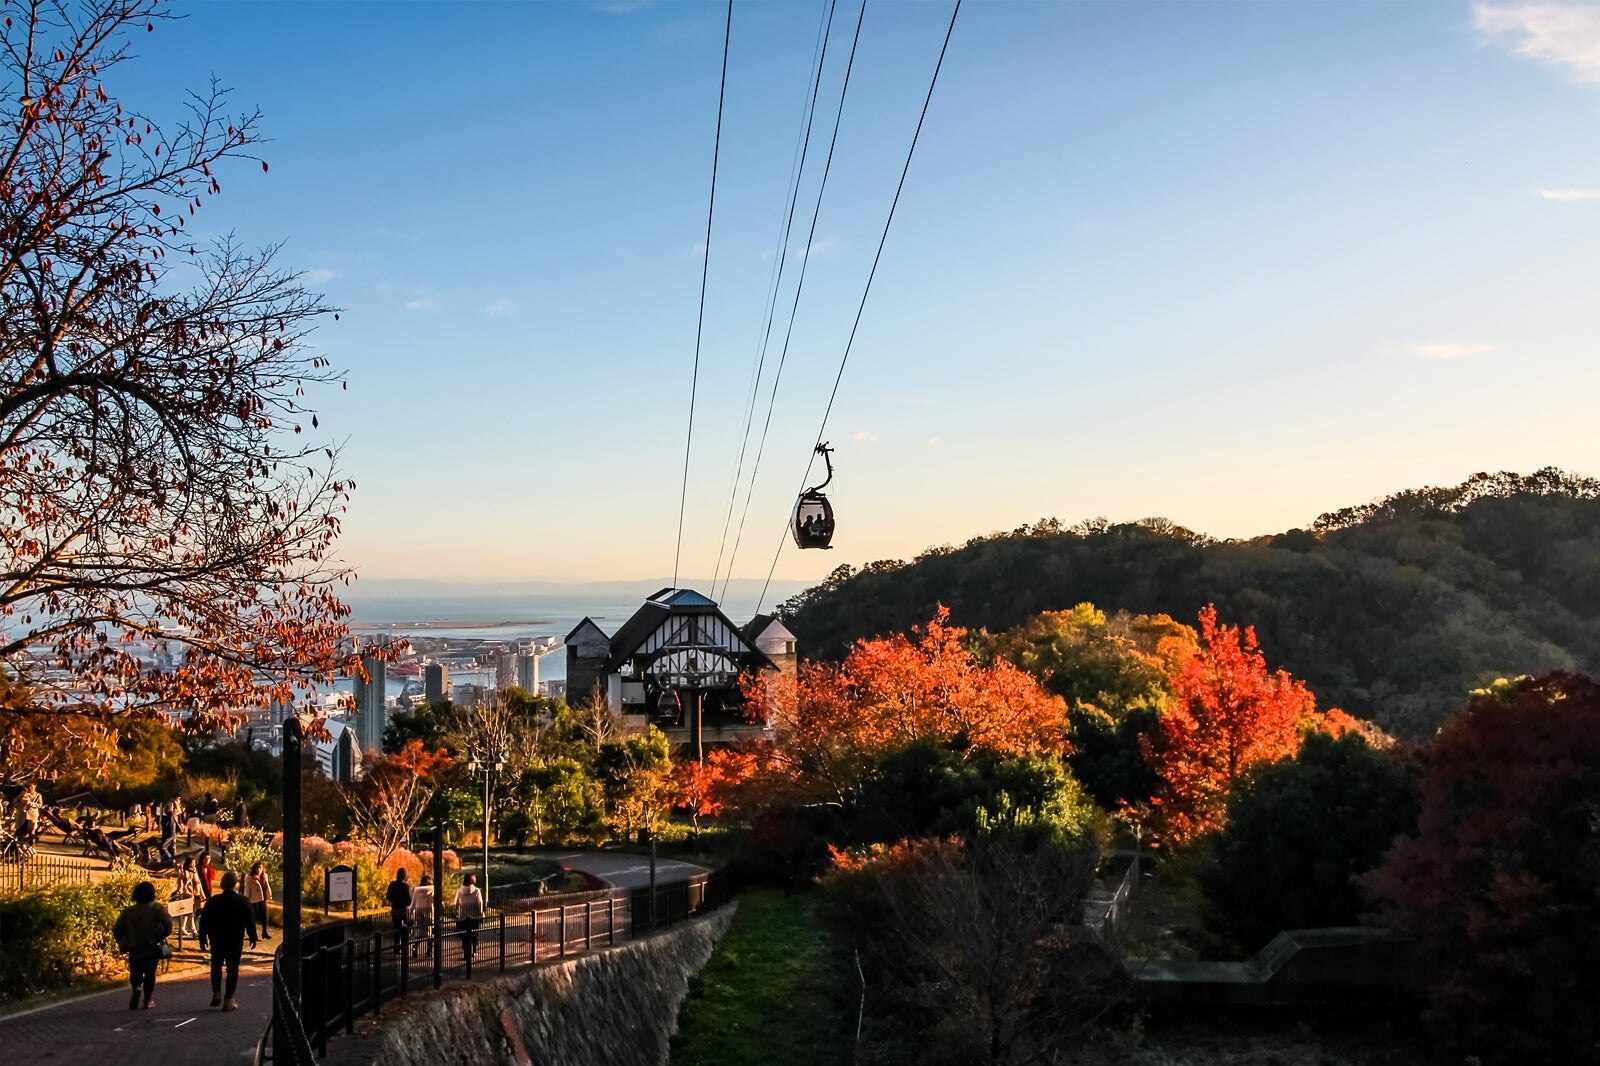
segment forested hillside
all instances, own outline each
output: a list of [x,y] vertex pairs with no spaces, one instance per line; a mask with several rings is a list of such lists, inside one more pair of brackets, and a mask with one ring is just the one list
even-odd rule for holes
[[999,632],[1044,611],[1063,610],[1086,601],[1106,610],[1168,614],[1191,623],[1202,606],[1214,602],[1223,621],[1254,626],[1270,663],[1306,680],[1322,706],[1337,705],[1403,736],[1428,736],[1469,691],[1497,677],[1564,669],[1600,674],[1600,482],[1549,468],[1530,475],[1478,474],[1456,487],[1415,490],[1323,515],[1311,527],[1243,541],[1217,541],[1160,519],[1114,525],[1100,519],[1066,527],[1056,520],[925,552],[912,562],[880,561],[855,572],[848,565],[778,608],[810,658],[837,659],[856,638],[903,631],[928,620],[943,603],[955,624]]

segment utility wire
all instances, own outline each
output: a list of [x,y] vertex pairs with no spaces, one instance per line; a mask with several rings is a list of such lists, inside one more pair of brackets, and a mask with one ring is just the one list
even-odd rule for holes
[[819,24],[819,33],[814,55],[810,95],[802,113],[803,136],[798,138],[789,181],[790,192],[786,218],[781,230],[766,305],[764,329],[748,397],[744,427],[735,474],[730,491],[711,588],[712,599],[718,599],[716,587],[727,545],[728,534],[742,476],[753,419],[785,266],[788,257],[786,253],[807,156],[828,41],[837,0],[830,0]]
[[680,502],[680,509],[672,586],[677,587],[686,501],[699,362],[700,358],[706,296],[711,232],[714,208],[717,171],[720,152],[720,135],[725,97],[733,0],[728,0],[721,77],[708,210],[693,371]]
[[773,380],[762,432],[747,488],[744,506],[729,565],[728,576],[729,581],[740,545],[769,431],[777,393],[781,380],[814,243],[818,219],[834,155],[836,144],[867,3],[863,0],[857,22],[836,111],[827,157],[815,201],[801,265],[779,361]]
[[[962,0],[956,0],[944,40],[930,82],[921,112],[869,274],[816,438],[816,445],[821,443],[862,316],[912,160],[926,117],[959,12]],[[780,539],[757,605],[756,613],[760,612],[788,532],[786,522],[784,537]],[[814,461],[814,451],[801,482],[802,492]]]

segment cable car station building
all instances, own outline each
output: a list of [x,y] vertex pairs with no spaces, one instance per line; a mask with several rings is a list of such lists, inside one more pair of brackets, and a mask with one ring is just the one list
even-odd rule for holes
[[795,635],[771,615],[758,615],[743,627],[735,625],[712,600],[693,590],[664,588],[653,595],[610,637],[587,616],[566,637],[568,699],[579,703],[598,688],[628,726],[641,729],[652,722],[676,745],[685,746],[698,758],[706,746],[769,734],[765,726],[746,717],[738,681],[742,673],[765,671],[794,673],[796,666]]

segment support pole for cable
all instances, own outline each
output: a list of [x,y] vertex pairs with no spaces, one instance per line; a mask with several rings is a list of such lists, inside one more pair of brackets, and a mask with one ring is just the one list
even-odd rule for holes
[[714,210],[717,174],[720,151],[720,134],[724,108],[733,4],[733,0],[728,0],[725,27],[725,35],[714,148],[712,173],[710,187],[695,349],[680,501],[680,510],[674,564],[673,588],[677,586],[681,557],[682,537],[685,513],[699,363],[702,343],[712,225]]

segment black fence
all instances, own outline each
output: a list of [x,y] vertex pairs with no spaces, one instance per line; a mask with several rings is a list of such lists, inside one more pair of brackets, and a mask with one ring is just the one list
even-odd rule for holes
[[83,885],[91,882],[91,868],[86,864],[65,857],[36,854],[14,861],[0,863],[0,893],[22,891],[59,885]]
[[448,920],[428,936],[389,926],[386,917],[339,923],[308,930],[301,938],[300,996],[296,1002],[281,974],[282,947],[274,963],[274,1017],[256,1060],[304,1066],[325,1055],[329,1036],[353,1032],[355,1020],[364,1015],[381,1015],[383,1006],[415,989],[437,987],[445,980],[472,980],[498,976],[505,971],[576,956],[680,923],[729,901],[737,887],[728,871],[717,871],[703,877],[658,885],[653,900],[649,888],[583,893],[555,899],[528,912],[494,915],[478,925]]

